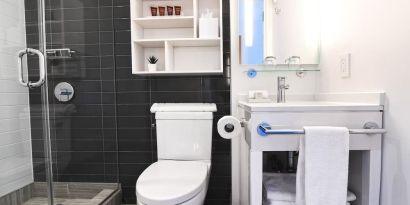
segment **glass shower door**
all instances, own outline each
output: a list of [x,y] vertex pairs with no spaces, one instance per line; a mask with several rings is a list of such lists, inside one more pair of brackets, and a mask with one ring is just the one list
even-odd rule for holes
[[121,204],[118,173],[118,153],[114,59],[113,0],[0,0],[0,205],[19,205],[92,204]]
[[49,70],[47,65],[46,46],[47,39],[46,36],[45,6],[45,0],[24,0],[24,7],[26,48],[21,49],[18,54],[18,63],[21,67],[18,76],[20,85],[28,88],[29,94],[30,125],[31,131],[31,144],[33,175],[33,182],[30,189],[34,190],[26,204],[35,203],[37,198],[41,199],[41,203],[50,205],[54,204],[53,187],[53,170],[51,142],[50,117],[50,110],[48,84],[49,84],[48,77]]
[[118,180],[118,158],[116,104],[114,58],[113,0],[45,0],[46,42],[47,54],[49,103],[50,109],[51,151],[52,151],[54,204],[108,204],[120,204]]

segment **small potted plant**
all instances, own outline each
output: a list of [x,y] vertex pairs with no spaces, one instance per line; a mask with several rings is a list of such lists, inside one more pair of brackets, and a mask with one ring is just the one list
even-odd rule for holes
[[157,69],[157,65],[156,63],[158,62],[158,58],[154,56],[151,56],[147,58],[148,62],[148,71],[151,72],[155,72]]

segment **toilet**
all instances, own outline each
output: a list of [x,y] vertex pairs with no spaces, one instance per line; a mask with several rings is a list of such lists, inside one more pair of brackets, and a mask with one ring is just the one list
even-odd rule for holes
[[212,131],[213,121],[213,114],[217,109],[215,104],[184,103],[172,104],[156,104],[151,107],[151,112],[155,113],[157,137],[158,161],[149,166],[139,177],[136,183],[136,187],[137,205],[203,205],[207,191],[211,168]]

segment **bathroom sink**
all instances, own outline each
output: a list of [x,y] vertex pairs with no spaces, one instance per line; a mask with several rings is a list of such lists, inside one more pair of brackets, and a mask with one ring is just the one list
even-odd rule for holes
[[383,132],[383,104],[385,100],[383,94],[371,93],[343,94],[318,94],[304,98],[287,96],[287,103],[252,103],[247,101],[247,96],[238,101],[238,115],[244,127],[244,135],[240,138],[241,160],[248,169],[242,169],[241,178],[249,177],[250,185],[249,191],[252,205],[262,204],[263,198],[263,185],[264,163],[267,159],[265,153],[270,152],[278,152],[299,151],[301,138],[305,133],[305,127],[311,126],[346,127],[349,131],[349,149],[355,151],[350,153],[358,159],[353,158],[349,172],[354,173],[360,173],[348,185],[356,190],[362,189],[364,194],[358,200],[358,204],[369,205],[377,204],[379,196],[379,189],[381,165],[381,153]]
[[[358,94],[352,94],[316,95],[309,98],[297,99],[289,97],[287,103],[250,103],[245,98],[238,101],[239,110],[238,115],[245,122],[245,140],[251,149],[263,151],[297,151],[299,144],[299,132],[306,126],[329,126],[346,127],[354,131],[363,129],[367,122],[377,123],[378,127],[382,127],[382,119],[384,107],[384,94],[366,94],[360,93]],[[351,150],[366,150],[375,148],[379,144],[380,136],[376,137],[371,137],[365,134],[355,134],[351,139]],[[260,129],[261,126],[278,131],[276,134],[265,134],[267,132]]]

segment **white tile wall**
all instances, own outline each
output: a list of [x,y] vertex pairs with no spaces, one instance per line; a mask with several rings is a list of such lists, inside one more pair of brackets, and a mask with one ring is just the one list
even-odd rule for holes
[[30,122],[29,117],[29,104],[28,89],[19,85],[17,79],[17,70],[16,55],[17,51],[26,47],[24,9],[24,0],[1,0],[0,3],[0,197],[33,182],[33,174],[31,150]]

